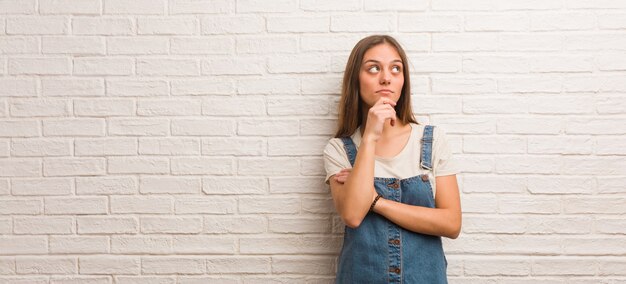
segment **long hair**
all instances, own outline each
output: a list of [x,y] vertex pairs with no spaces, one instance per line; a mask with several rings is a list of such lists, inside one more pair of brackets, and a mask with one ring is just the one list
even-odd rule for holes
[[369,49],[377,45],[387,43],[393,46],[397,51],[405,67],[403,68],[404,84],[402,88],[401,95],[395,107],[398,118],[404,123],[417,123],[412,111],[410,99],[411,95],[410,88],[410,80],[407,56],[400,44],[393,37],[386,35],[372,35],[362,39],[356,44],[352,50],[345,68],[342,84],[341,95],[339,106],[338,126],[335,136],[337,138],[351,136],[366,119],[367,113],[367,107],[359,94],[359,75],[364,55]]

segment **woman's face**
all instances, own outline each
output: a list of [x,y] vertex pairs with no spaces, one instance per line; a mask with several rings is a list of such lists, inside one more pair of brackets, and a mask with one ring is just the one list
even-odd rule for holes
[[383,43],[375,46],[366,51],[361,66],[359,74],[359,90],[361,99],[370,107],[374,105],[381,97],[385,97],[389,98],[395,102],[399,101],[404,82],[403,70],[404,66],[399,54],[393,46],[387,43]]

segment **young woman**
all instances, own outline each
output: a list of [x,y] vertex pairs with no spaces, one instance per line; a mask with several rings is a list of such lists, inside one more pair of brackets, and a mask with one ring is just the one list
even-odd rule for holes
[[458,238],[461,226],[461,212],[455,165],[444,133],[437,127],[417,124],[411,109],[410,79],[406,54],[395,38],[384,35],[368,36],[358,42],[351,52],[344,74],[339,111],[338,129],[334,138],[330,140],[324,151],[325,168],[336,210],[346,224],[343,247],[339,257],[336,283],[447,283],[446,271],[447,263],[442,246],[441,237]]

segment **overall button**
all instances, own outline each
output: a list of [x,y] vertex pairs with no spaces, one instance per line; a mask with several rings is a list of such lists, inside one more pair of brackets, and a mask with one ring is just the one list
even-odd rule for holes
[[400,244],[400,240],[398,239],[393,239],[389,240],[389,243],[396,245],[399,245]]
[[389,270],[391,272],[393,272],[397,274],[400,274],[401,271],[400,268],[398,268],[390,267]]
[[394,182],[387,185],[392,188],[397,189],[399,188],[399,183],[397,181],[394,181]]
[[429,180],[429,178],[428,174],[422,174],[421,177],[422,181],[424,181],[424,182]]

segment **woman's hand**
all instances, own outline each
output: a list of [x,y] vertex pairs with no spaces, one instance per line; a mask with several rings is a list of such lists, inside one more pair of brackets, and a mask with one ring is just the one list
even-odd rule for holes
[[369,109],[368,114],[367,120],[363,136],[363,141],[375,142],[379,139],[382,133],[384,125],[388,119],[391,126],[395,126],[396,116],[396,112],[394,108],[396,104],[394,101],[388,98],[382,97]]
[[[334,178],[338,183],[343,184],[346,182],[351,172],[352,168],[345,168],[347,169],[343,169],[338,173],[334,175]],[[370,193],[372,193],[372,203],[378,194],[375,190],[374,190]]]

